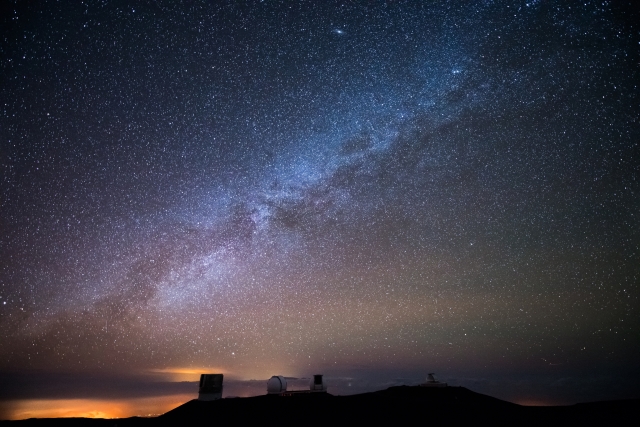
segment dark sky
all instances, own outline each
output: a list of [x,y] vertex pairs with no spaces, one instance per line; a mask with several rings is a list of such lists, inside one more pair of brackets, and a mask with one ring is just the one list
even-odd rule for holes
[[71,398],[80,378],[110,378],[127,398],[133,384],[176,381],[203,371],[222,372],[231,380],[266,379],[275,374],[303,376],[324,372],[343,393],[394,383],[416,384],[432,371],[445,381],[514,401],[561,403],[639,396],[640,268],[640,14],[624,1],[480,1],[474,2],[268,1],[220,2],[3,2],[0,13],[0,356],[1,400],[36,397],[45,389]]

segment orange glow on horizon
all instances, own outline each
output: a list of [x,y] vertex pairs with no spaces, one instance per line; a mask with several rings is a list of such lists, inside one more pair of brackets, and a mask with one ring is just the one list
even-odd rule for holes
[[135,416],[147,417],[160,415],[167,412],[184,403],[197,397],[196,393],[118,400],[96,399],[33,399],[17,400],[0,402],[0,419],[9,420],[19,420],[31,418],[68,418],[72,417],[91,418],[125,418]]
[[266,380],[273,375],[298,376],[305,376],[296,372],[298,371],[285,366],[278,367],[270,366],[268,367],[260,367],[244,370],[241,375],[234,371],[218,367],[175,367],[155,368],[146,370],[147,375],[148,374],[161,376],[163,380],[174,382],[193,381],[199,381],[201,374],[209,373],[224,374],[226,380],[238,380],[242,381],[251,380]]
[[201,373],[218,373],[228,375],[230,371],[220,368],[203,368],[181,367],[168,367],[166,368],[149,369],[147,372],[154,374],[161,374],[168,380],[173,382],[190,381],[199,381]]

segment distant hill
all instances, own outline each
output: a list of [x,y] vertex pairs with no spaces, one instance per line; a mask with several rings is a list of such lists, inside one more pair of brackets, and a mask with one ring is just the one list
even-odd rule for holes
[[442,426],[457,426],[482,424],[512,426],[569,426],[637,425],[630,420],[638,420],[640,400],[594,403],[560,407],[525,407],[474,392],[462,387],[430,388],[415,386],[401,386],[375,392],[346,396],[335,396],[328,394],[305,394],[287,397],[273,396],[259,396],[241,399],[226,399],[210,402],[191,401],[159,417],[161,421],[199,423],[254,423],[262,425],[297,424],[320,426],[349,425],[408,425],[437,423]]

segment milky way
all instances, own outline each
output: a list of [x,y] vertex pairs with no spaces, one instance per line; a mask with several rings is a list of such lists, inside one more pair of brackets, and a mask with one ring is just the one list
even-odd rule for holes
[[[321,372],[336,378],[402,378],[408,384],[434,371],[457,385],[481,387],[489,376],[505,378],[543,400],[550,388],[564,386],[564,401],[580,400],[580,391],[593,387],[592,399],[638,396],[638,386],[627,381],[638,375],[640,246],[639,149],[639,16],[620,2],[560,2],[525,0],[461,5],[412,2],[161,2],[131,6],[130,2],[8,2],[2,6],[0,73],[2,186],[0,236],[0,371],[82,374],[90,372],[127,376],[184,369],[214,369],[236,379],[267,378],[272,374],[305,375]],[[515,399],[517,386],[500,397]]]

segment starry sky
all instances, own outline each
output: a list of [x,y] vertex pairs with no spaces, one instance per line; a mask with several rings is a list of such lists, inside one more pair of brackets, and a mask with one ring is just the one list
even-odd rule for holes
[[[92,397],[113,403],[150,395],[197,394],[193,381],[200,372],[224,372],[227,394],[264,394],[270,375],[307,376],[323,372],[336,394],[373,390],[392,384],[419,384],[432,371],[442,380],[519,403],[558,403],[639,397],[640,326],[640,34],[638,9],[622,1],[549,1],[543,0],[452,2],[386,1],[136,1],[3,2],[0,11],[0,374],[0,414],[7,419],[39,399]],[[148,408],[143,405],[112,413],[135,415]],[[59,409],[71,400],[47,403]]]

